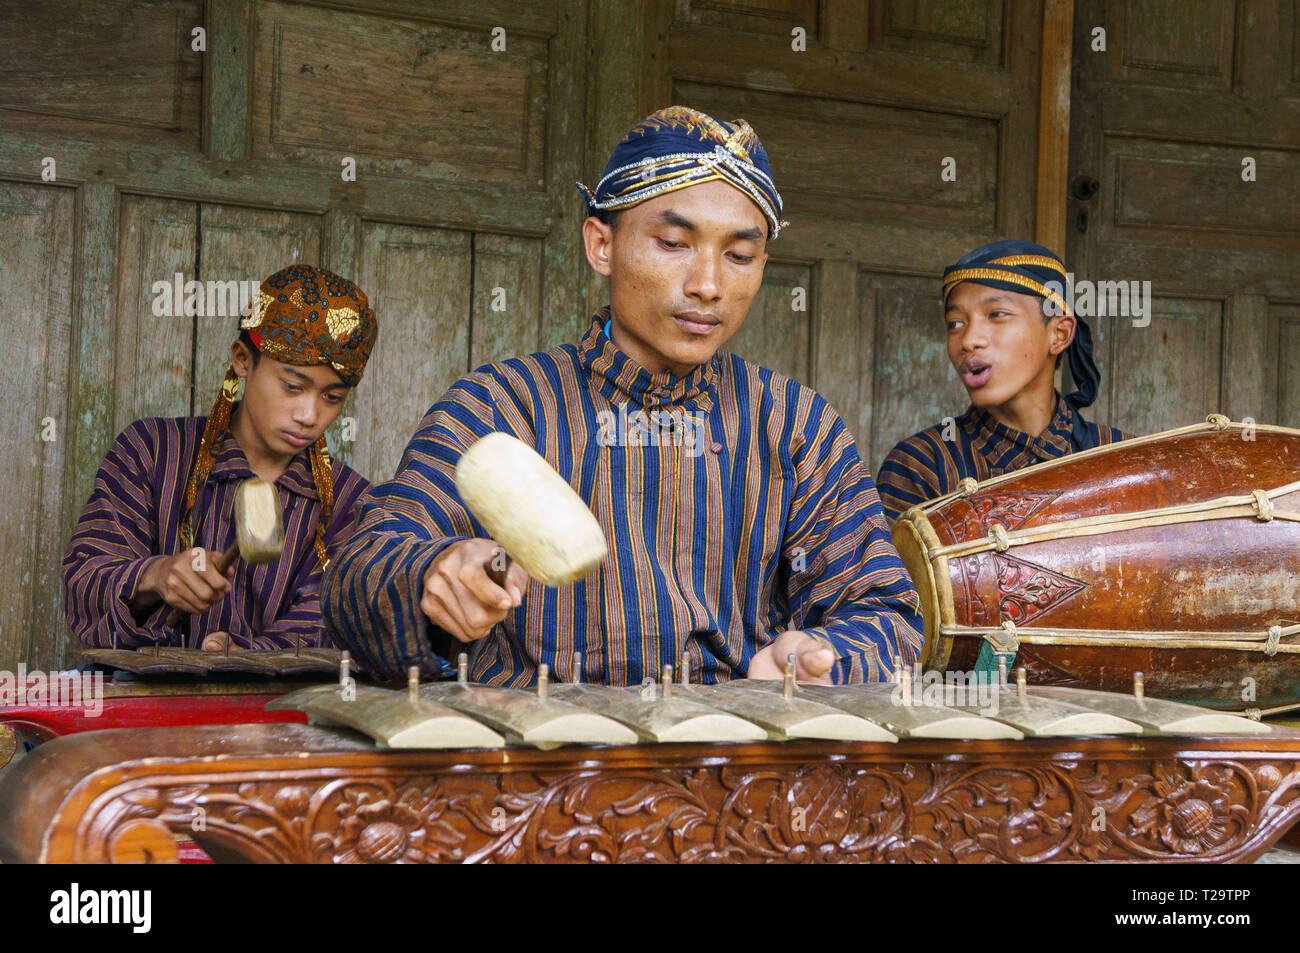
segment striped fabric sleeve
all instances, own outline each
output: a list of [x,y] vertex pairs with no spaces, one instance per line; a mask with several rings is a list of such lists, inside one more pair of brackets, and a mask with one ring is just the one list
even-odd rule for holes
[[838,416],[818,397],[804,430],[804,454],[796,459],[797,488],[792,502],[783,555],[791,569],[787,594],[792,627],[828,640],[839,656],[831,677],[837,683],[887,680],[899,660],[908,665],[918,658],[923,638],[918,596],[886,532],[883,512],[870,476],[860,460],[853,439]]
[[434,644],[450,638],[427,621],[420,607],[425,573],[440,553],[452,543],[486,534],[464,507],[454,489],[454,469],[460,457],[475,441],[493,430],[507,430],[496,406],[504,397],[490,377],[476,373],[458,381],[429,411],[407,447],[394,478],[374,487],[361,506],[353,533],[339,556],[327,566],[322,584],[322,608],[325,624],[335,643],[352,651],[368,672],[387,679],[403,678],[409,666],[418,665],[425,676],[446,673],[446,661],[434,651]]
[[939,470],[931,443],[923,431],[898,443],[886,456],[881,466],[876,485],[884,513],[892,525],[909,507],[920,504],[943,494],[939,479]]
[[[236,644],[247,648],[272,650],[331,644],[322,617],[320,590],[322,574],[313,550],[297,581],[298,585],[287,610],[263,628],[261,634],[250,639],[236,638]],[[336,484],[337,495],[332,516],[324,538],[327,555],[331,562],[339,557],[350,535],[362,501],[370,486],[368,480],[349,470],[347,482],[342,485]]]
[[62,561],[66,616],[70,627],[84,645],[100,647],[134,647],[166,638],[164,605],[161,601],[137,619],[127,604],[136,594],[142,577],[152,563],[167,557],[157,555],[153,529],[158,523],[152,491],[157,450],[156,436],[145,420],[135,422],[118,435],[97,473],[91,495],[82,512]]

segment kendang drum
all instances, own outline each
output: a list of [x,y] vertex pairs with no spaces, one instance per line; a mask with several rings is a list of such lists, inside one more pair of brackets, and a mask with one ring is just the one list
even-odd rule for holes
[[1151,695],[1220,708],[1262,713],[1300,703],[1300,437],[1300,429],[1233,423],[1220,414],[1205,423],[1096,448],[980,482],[967,478],[957,491],[906,511],[893,528],[894,541],[921,597],[926,637],[921,664],[927,669],[972,672],[985,645],[1028,670],[1030,682],[1124,691],[1140,671]]

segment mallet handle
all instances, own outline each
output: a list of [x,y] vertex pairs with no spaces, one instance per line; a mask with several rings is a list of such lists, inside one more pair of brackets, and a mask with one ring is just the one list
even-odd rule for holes
[[[227,550],[220,554],[215,562],[214,567],[218,573],[223,575],[238,556],[238,542],[231,544]],[[185,614],[182,609],[174,606],[165,623],[168,628],[174,628],[178,626]]]
[[505,556],[505,563],[504,567],[500,569],[494,568],[495,556],[488,559],[484,566],[486,572],[490,579],[499,586],[504,589],[506,585],[506,580],[508,572],[512,562],[508,556]]

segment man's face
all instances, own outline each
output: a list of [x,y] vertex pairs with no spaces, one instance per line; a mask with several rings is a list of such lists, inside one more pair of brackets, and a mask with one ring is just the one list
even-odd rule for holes
[[975,406],[985,408],[1002,406],[1030,387],[1051,387],[1056,357],[1068,346],[1074,330],[1074,317],[1060,314],[1045,321],[1042,298],[962,281],[949,295],[946,311],[948,354]]
[[250,352],[239,341],[231,349],[237,373],[245,377],[245,391],[242,406],[255,433],[269,453],[278,456],[291,456],[310,446],[340,414],[348,389],[336,372],[328,366],[301,366],[282,363],[262,354],[254,368]]
[[680,377],[707,360],[739,330],[761,283],[766,256],[767,221],[756,204],[733,186],[718,180],[658,196],[622,212],[615,228],[588,217],[582,231],[588,259],[594,270],[609,278],[615,343],[652,374],[667,370]]

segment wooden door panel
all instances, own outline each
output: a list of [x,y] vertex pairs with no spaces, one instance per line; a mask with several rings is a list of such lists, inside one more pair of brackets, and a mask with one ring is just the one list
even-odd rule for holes
[[872,47],[909,54],[994,65],[1001,64],[1003,45],[1003,3],[999,0],[883,0],[871,3]]
[[[201,208],[200,279],[205,282],[260,282],[275,272],[292,264],[318,264],[321,256],[322,217],[274,210],[233,207],[205,203]],[[209,411],[230,360],[230,345],[238,336],[238,316],[205,314],[196,317],[196,356],[194,412],[198,416]]]
[[470,351],[469,324],[472,265],[470,233],[367,222],[363,225],[360,284],[369,296],[379,324],[377,343],[355,397],[356,438],[352,466],[373,481],[388,479],[396,470],[403,451],[427,410],[459,376],[467,372]]
[[[909,109],[735,89],[685,82],[674,85],[675,100],[689,103],[723,119],[744,118],[759,132],[773,164],[774,174],[795,232],[810,217],[847,218],[876,225],[882,241],[895,219],[921,224],[992,228],[997,218],[999,143],[999,124],[990,118],[936,114]],[[951,182],[940,177],[945,159],[952,159],[955,176]]]
[[191,29],[204,24],[202,0],[156,0],[147,4],[121,0],[0,0],[0,114],[8,113],[4,121],[40,130],[90,132],[97,136],[196,148],[200,139],[200,101],[204,54],[191,49]]
[[[1096,196],[1071,200],[1067,263],[1078,279],[1097,281],[1149,281],[1157,304],[1148,327],[1135,329],[1127,319],[1095,321],[1104,384],[1097,417],[1132,433],[1195,423],[1210,411],[1300,426],[1283,393],[1286,370],[1300,343],[1283,331],[1275,316],[1278,308],[1300,299],[1300,274],[1294,265],[1300,252],[1300,170],[1295,157],[1300,141],[1300,99],[1292,85],[1296,4],[1291,0],[1193,0],[1076,0],[1070,167],[1071,181],[1098,180]],[[1108,50],[1093,50],[1093,28],[1105,24]]]
[[1109,5],[1107,25],[1111,32],[1107,63],[1110,81],[1163,86],[1186,90],[1229,90],[1233,81],[1237,3],[1232,0],[1127,0]]
[[475,180],[509,183],[536,190],[542,188],[550,63],[547,39],[514,27],[513,18],[504,26],[506,50],[494,51],[489,45],[491,26],[451,25],[375,12],[342,11],[295,3],[266,2],[258,4],[252,108],[253,154],[291,164],[323,166],[338,171],[344,154],[356,158],[359,183],[371,175],[448,178],[462,175]]
[[1276,308],[1274,314],[1277,330],[1274,338],[1279,358],[1277,374],[1278,387],[1276,420],[1287,425],[1300,427],[1300,307],[1290,305]]
[[470,355],[467,369],[523,354],[533,353],[539,349],[542,248],[538,240],[486,234],[474,235],[474,290],[473,311],[470,329]]
[[1203,420],[1210,412],[1218,412],[1220,405],[1220,350],[1224,304],[1220,300],[1153,298],[1150,326],[1137,327],[1127,318],[1099,318],[1090,323],[1101,329],[1108,351],[1109,407],[1098,406],[1098,413],[1106,412],[1109,419],[1097,419],[1135,434],[1151,433]]
[[871,397],[872,416],[868,460],[873,473],[877,472],[886,454],[899,441],[924,428],[961,414],[970,402],[948,359],[939,279],[868,273],[860,275],[861,327],[874,336],[875,363],[871,370]]
[[[186,314],[185,283],[195,276],[197,256],[197,205],[192,202],[128,195],[121,198],[115,386],[115,431],[120,431],[137,418],[149,416],[182,416],[190,414],[195,318]],[[181,274],[181,296],[174,295],[175,275]],[[169,294],[157,282],[165,282],[173,291]]]
[[0,484],[6,491],[6,518],[0,521],[0,586],[7,597],[0,601],[0,661],[26,658],[34,667],[47,668],[58,658],[60,646],[55,634],[62,631],[60,565],[63,549],[63,463],[74,421],[69,418],[67,403],[72,306],[75,191],[67,188],[0,182],[0,261],[5,262],[5,280],[0,285],[0,332],[10,347],[4,398],[0,403],[0,431],[6,435],[6,452],[0,455]]
[[[764,280],[739,331],[727,342],[724,349],[760,365],[777,371],[792,379],[811,386],[810,344],[812,301],[815,295],[810,269],[803,265],[769,261],[765,270]],[[802,288],[803,310],[794,310],[799,301],[794,292]]]

